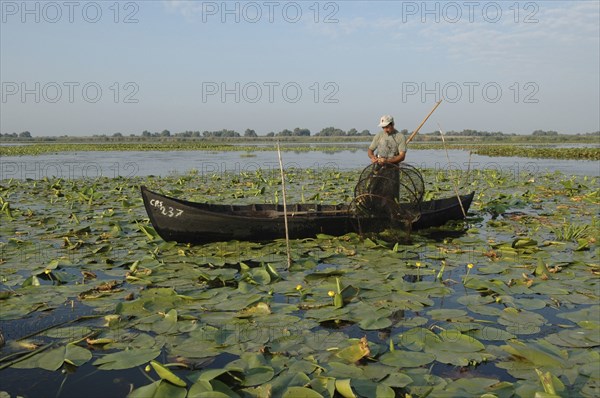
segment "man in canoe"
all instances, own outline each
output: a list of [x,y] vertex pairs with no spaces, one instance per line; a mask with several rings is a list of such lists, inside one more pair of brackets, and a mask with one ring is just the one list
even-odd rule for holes
[[384,130],[376,134],[372,142],[368,148],[368,155],[373,165],[370,178],[367,189],[371,197],[366,199],[365,206],[369,207],[371,213],[383,213],[392,212],[396,207],[392,204],[399,201],[399,163],[405,159],[407,145],[405,136],[395,129],[393,116],[385,115],[380,118],[379,126]]
[[407,145],[405,136],[394,128],[394,118],[388,114],[381,117],[379,125],[383,130],[376,134],[368,149],[368,155],[372,163],[380,163],[378,164],[388,163],[397,164],[401,162],[405,159]]

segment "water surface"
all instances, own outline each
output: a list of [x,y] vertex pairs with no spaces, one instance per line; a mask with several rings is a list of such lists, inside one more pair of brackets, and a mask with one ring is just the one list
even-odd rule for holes
[[[48,154],[35,156],[3,157],[0,161],[0,179],[36,179],[57,177],[68,179],[106,177],[113,178],[117,177],[182,175],[194,170],[202,174],[251,172],[258,169],[280,169],[276,151],[260,151],[254,152],[232,151],[128,151],[88,152],[84,151]],[[417,167],[442,170],[453,169],[467,170],[478,169],[492,169],[518,174],[523,171],[532,174],[557,171],[570,175],[600,176],[600,162],[596,161],[541,159],[514,157],[494,157],[471,155],[468,151],[456,150],[409,150],[405,161]],[[365,149],[358,149],[332,152],[317,151],[303,152],[286,151],[282,153],[284,168],[311,168],[316,170],[331,169],[342,170],[361,169],[369,164]]]

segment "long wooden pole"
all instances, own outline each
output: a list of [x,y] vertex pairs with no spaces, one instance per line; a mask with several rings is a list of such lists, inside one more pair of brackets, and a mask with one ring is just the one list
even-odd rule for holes
[[277,141],[277,148],[280,170],[282,185],[283,206],[284,212],[284,219],[285,233],[287,253],[287,269],[289,270],[292,264],[290,245],[289,239],[288,224],[288,219],[286,198],[285,181],[283,166],[280,148],[279,141]]
[[421,128],[426,122],[428,119],[442,102],[441,98],[435,105],[433,108],[421,123],[408,138],[406,141],[407,145],[413,139]]

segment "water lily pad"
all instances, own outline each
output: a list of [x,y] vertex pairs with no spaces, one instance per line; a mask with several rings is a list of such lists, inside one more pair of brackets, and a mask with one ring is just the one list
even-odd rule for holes
[[164,397],[181,398],[185,398],[187,394],[187,390],[184,388],[176,386],[170,383],[163,380],[159,380],[148,385],[140,387],[132,391],[127,397],[130,398],[160,398]]
[[590,328],[579,328],[571,330],[564,330],[546,337],[547,341],[558,346],[564,347],[591,348],[600,346],[600,328],[597,324],[596,327]]
[[458,309],[434,309],[427,312],[427,313],[433,320],[457,322],[461,322],[470,318],[466,317],[467,313],[466,311]]
[[[328,368],[326,375],[335,378],[336,382],[340,379],[353,378],[361,378],[365,376],[361,368],[355,366],[346,364],[339,362],[332,361],[327,364]],[[337,382],[335,386],[337,387]]]
[[465,366],[472,362],[480,362],[487,358],[491,358],[491,355],[486,355],[482,352],[486,347],[476,339],[472,337],[455,330],[445,330],[438,335],[440,339],[431,339],[426,341],[425,350],[426,352],[434,354],[437,361],[444,363],[453,364],[459,366]]
[[391,387],[387,385],[374,382],[370,380],[360,379],[355,379],[357,380],[352,380],[351,384],[354,389],[361,396],[367,397],[386,398],[393,398],[396,396],[395,392]]
[[351,384],[351,380],[349,379],[336,379],[335,382],[335,386],[336,390],[342,397],[347,398],[357,398],[352,389]]
[[240,311],[238,317],[243,318],[255,316],[268,315],[272,313],[270,306],[266,303],[260,302],[255,305],[244,309]]
[[524,362],[533,367],[543,367],[547,369],[560,368],[566,365],[567,356],[566,352],[561,350],[549,343],[542,341],[525,343],[518,341],[509,341],[508,345],[502,346],[504,350],[513,356],[514,360]]
[[567,319],[573,322],[577,323],[581,321],[594,320],[596,323],[600,323],[600,305],[596,305],[576,311],[563,313],[558,314],[557,317]]
[[518,310],[514,308],[505,308],[503,311],[498,320],[499,324],[506,326],[506,330],[509,332],[517,335],[522,334],[533,334],[539,332],[541,326],[547,322],[544,317],[535,313],[523,310]]
[[18,362],[12,365],[13,368],[27,369],[40,368],[53,371],[58,369],[65,363],[75,366],[80,366],[89,361],[93,357],[90,351],[77,345],[71,343],[59,347],[46,350],[41,350],[36,354],[24,360]]
[[173,373],[170,369],[162,364],[154,360],[151,360],[150,363],[151,366],[162,380],[165,380],[176,386],[181,387],[186,387],[187,383],[182,379],[178,376]]
[[495,341],[504,341],[516,338],[515,335],[504,330],[486,325],[479,329],[469,331],[465,332],[466,335],[471,336],[475,338],[480,340]]
[[274,375],[274,371],[272,367],[266,366],[260,366],[253,368],[249,369],[244,372],[244,377],[242,383],[243,386],[254,386],[262,384],[267,382],[272,379]]
[[282,396],[284,398],[324,398],[321,394],[312,389],[304,387],[289,387]]
[[336,356],[350,363],[354,363],[365,357],[370,356],[370,351],[367,340],[364,336],[362,339],[358,340],[351,341],[350,346],[344,348],[337,352]]
[[325,397],[333,398],[335,391],[335,378],[329,377],[317,376],[311,380],[310,384],[311,388],[319,393]]
[[157,357],[160,353],[160,350],[150,349],[133,349],[131,350],[121,351],[104,355],[92,364],[103,370],[115,370],[126,369],[142,365]]
[[[462,378],[452,381],[443,389],[453,396],[479,396],[483,392],[488,390],[500,381],[496,379],[477,377],[471,377],[469,378]],[[492,394],[491,396],[497,396]]]
[[535,240],[530,238],[518,238],[512,242],[512,247],[517,249],[529,247],[534,246],[535,246],[539,243]]
[[214,305],[214,310],[227,311],[239,311],[251,305],[256,303],[261,300],[261,296],[257,294],[243,296],[245,295],[233,295],[226,299]]
[[392,323],[391,319],[387,317],[378,317],[376,318],[370,318],[364,319],[358,323],[359,327],[364,330],[378,330],[390,327]]
[[380,359],[381,363],[391,366],[403,368],[419,367],[430,363],[434,361],[436,357],[431,353],[398,350],[382,355]]

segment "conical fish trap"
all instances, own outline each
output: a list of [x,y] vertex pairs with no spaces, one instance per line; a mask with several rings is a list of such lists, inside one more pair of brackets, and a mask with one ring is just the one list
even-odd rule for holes
[[354,220],[358,222],[357,228],[362,232],[373,229],[405,227],[410,229],[410,225],[420,217],[420,209],[424,193],[424,181],[419,171],[411,165],[405,164],[378,164],[374,163],[366,167],[362,172],[354,192],[354,198],[350,205],[350,211]]

